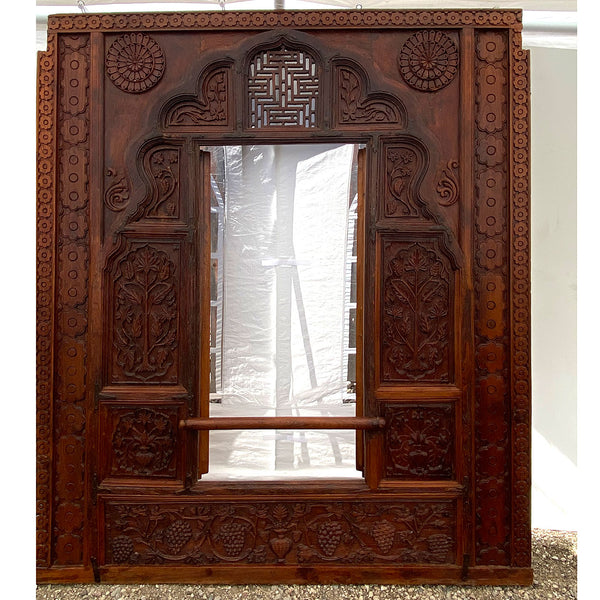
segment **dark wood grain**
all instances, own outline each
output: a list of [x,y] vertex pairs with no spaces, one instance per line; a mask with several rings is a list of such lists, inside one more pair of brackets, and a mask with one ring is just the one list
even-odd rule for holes
[[[50,16],[48,50],[40,55],[38,71],[37,338],[37,564],[39,581],[182,582],[280,582],[531,583],[530,502],[530,440],[529,99],[528,56],[521,46],[521,12],[512,10],[350,10]],[[357,266],[357,406],[353,420],[209,420],[210,322],[210,147],[235,144],[325,143],[360,143]],[[357,466],[365,478],[354,481],[218,482],[201,479],[208,469],[208,430],[221,427],[314,427],[346,426],[357,430]],[[265,84],[276,90],[272,99],[262,95]],[[278,95],[283,80],[291,91]]]

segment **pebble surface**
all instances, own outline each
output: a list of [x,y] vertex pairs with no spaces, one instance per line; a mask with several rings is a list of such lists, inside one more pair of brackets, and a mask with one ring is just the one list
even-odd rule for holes
[[573,532],[534,529],[532,543],[533,554],[534,582],[530,587],[502,586],[390,585],[188,585],[163,584],[129,585],[88,584],[66,585],[51,584],[37,585],[36,600],[308,600],[406,600],[412,599],[431,600],[499,600],[506,599],[551,600],[555,598],[569,600],[577,598],[577,534]]

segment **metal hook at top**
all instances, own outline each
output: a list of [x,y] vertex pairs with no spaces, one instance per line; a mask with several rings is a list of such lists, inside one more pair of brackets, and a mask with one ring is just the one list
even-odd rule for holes
[[87,6],[86,8],[85,0],[77,0],[77,4],[82,13],[87,13]]
[[226,0],[219,0],[219,6],[220,6],[222,11],[225,11],[226,9]]

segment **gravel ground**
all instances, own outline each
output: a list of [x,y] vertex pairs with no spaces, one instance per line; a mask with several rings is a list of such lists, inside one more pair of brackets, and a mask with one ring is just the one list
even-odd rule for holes
[[274,586],[258,585],[231,586],[227,585],[57,585],[37,585],[36,600],[277,600],[405,600],[418,598],[424,600],[496,600],[509,599],[550,600],[556,598],[568,600],[577,598],[577,533],[571,532],[536,529],[533,533],[533,556],[534,582],[531,587],[509,586],[424,586],[372,585],[278,585]]

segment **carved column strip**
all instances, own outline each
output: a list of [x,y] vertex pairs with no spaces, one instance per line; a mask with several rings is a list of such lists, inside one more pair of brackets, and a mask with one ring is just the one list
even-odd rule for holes
[[478,478],[475,484],[476,512],[476,556],[478,564],[505,565],[510,564],[510,444],[508,427],[510,395],[509,372],[510,338],[509,323],[509,290],[507,222],[508,216],[507,189],[507,131],[506,100],[508,77],[506,62],[507,42],[504,33],[483,30],[476,34],[475,49],[476,90],[475,139],[475,182],[476,198],[474,216],[474,244],[476,249],[474,279],[476,294],[476,320],[475,343],[476,370],[475,459]]
[[[105,36],[94,31],[90,35],[90,129],[89,136],[90,150],[92,157],[89,168],[89,213],[90,231],[89,238],[90,250],[89,265],[90,281],[102,283],[102,246],[104,238],[104,183],[105,179],[104,148],[104,72]],[[91,556],[98,556],[97,513],[95,502],[95,487],[98,482],[97,478],[99,458],[96,451],[98,444],[98,421],[96,407],[96,395],[100,390],[102,362],[102,345],[104,324],[101,310],[93,309],[102,305],[102,285],[89,285],[88,333],[90,342],[90,354],[87,366],[87,395],[86,408],[89,416],[86,425],[86,443],[87,463],[85,476],[86,482],[88,535],[84,541],[84,554],[85,564],[89,564]]]
[[464,391],[462,401],[462,443],[463,461],[462,482],[465,486],[464,518],[465,526],[465,546],[462,553],[472,556],[475,546],[473,487],[475,476],[473,423],[474,405],[474,340],[473,271],[473,234],[474,178],[473,144],[475,136],[474,43],[474,29],[470,27],[461,31],[460,56],[461,107],[460,174],[461,185],[459,206],[460,214],[459,242],[465,258],[461,284],[465,286],[462,296],[468,300],[463,308],[462,317],[462,329],[464,336],[462,342],[462,366],[460,370],[461,384]]
[[37,526],[36,549],[36,566],[49,567],[51,562],[50,538],[52,507],[52,440],[53,422],[52,415],[54,359],[52,345],[54,335],[55,235],[54,227],[56,159],[56,34],[48,34],[47,52],[40,53],[38,66],[39,82],[38,88],[37,193],[37,271],[36,294],[37,318],[36,345],[36,371],[37,379],[36,394],[37,414],[36,418],[37,448],[36,475],[36,516]]
[[511,179],[512,184],[511,229],[511,304],[513,329],[512,334],[512,449],[513,453],[512,492],[513,496],[512,533],[512,565],[525,568],[531,564],[530,503],[531,480],[530,475],[531,430],[530,347],[530,266],[529,243],[530,217],[529,143],[529,133],[529,53],[521,48],[521,32],[514,32],[512,39],[512,119],[511,146],[513,171]]
[[83,563],[83,556],[85,432],[86,417],[84,404],[86,387],[89,238],[88,234],[89,144],[89,35],[61,36],[59,47],[59,76],[58,191],[57,228],[60,234],[57,245],[57,325],[55,350],[58,366],[54,390],[55,447],[54,466],[57,474],[54,484],[55,520],[53,529],[54,565],[78,565]]

